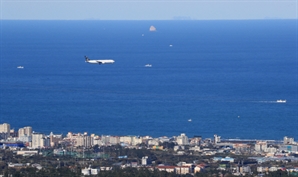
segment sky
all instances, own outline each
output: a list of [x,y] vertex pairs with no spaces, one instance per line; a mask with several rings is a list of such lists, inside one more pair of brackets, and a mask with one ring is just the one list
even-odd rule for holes
[[254,19],[298,19],[298,0],[0,0],[0,19],[3,20],[231,20]]

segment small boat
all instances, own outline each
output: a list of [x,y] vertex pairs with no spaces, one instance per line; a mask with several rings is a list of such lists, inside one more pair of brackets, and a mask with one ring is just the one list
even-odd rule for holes
[[150,64],[146,64],[145,67],[152,67],[152,65]]
[[280,103],[286,103],[286,100],[278,100],[275,102]]
[[23,69],[25,67],[23,66],[17,66],[18,69]]
[[193,119],[188,119],[189,122],[193,121],[191,120]]
[[156,28],[154,26],[150,26],[149,31],[154,32],[156,31]]

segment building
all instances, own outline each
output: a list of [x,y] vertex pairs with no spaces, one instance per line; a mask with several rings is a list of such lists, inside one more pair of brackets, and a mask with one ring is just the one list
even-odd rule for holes
[[267,142],[263,141],[257,141],[255,145],[255,151],[260,152],[267,152]]
[[293,153],[298,153],[298,146],[296,145],[280,145],[279,150],[282,151]]
[[27,136],[31,136],[32,134],[32,127],[28,126],[26,127],[20,128],[18,131],[18,137]]
[[268,172],[269,168],[268,167],[264,167],[260,166],[258,167],[257,168],[257,172],[261,173],[266,172]]
[[120,143],[125,143],[125,144],[134,146],[138,144],[141,144],[142,143],[142,139],[141,137],[133,136],[124,136],[120,137]]
[[45,135],[40,133],[32,133],[32,142],[31,147],[36,149],[41,148],[49,147],[50,145],[50,139],[49,137],[45,137]]
[[97,145],[101,146],[105,145],[99,136],[91,136],[91,138],[92,146]]
[[221,137],[215,134],[214,137],[214,142],[215,146],[216,144],[221,142],[221,138],[220,140]]
[[58,145],[59,141],[62,141],[63,137],[62,134],[60,134],[56,135],[51,132],[49,136],[50,140],[50,146],[53,147],[57,145]]
[[285,136],[283,142],[283,144],[294,144],[295,142],[294,143],[294,138],[292,138]]
[[194,136],[194,137],[190,139],[190,144],[193,145],[200,145],[202,140],[202,137],[200,136]]
[[0,124],[0,133],[8,133],[9,135],[10,131],[10,124],[4,123],[2,124]]
[[189,145],[189,141],[187,135],[186,137],[185,133],[181,133],[181,135],[176,138],[176,141],[178,145]]
[[268,154],[269,153],[273,153],[277,152],[277,149],[275,147],[269,146],[267,149]]
[[102,143],[105,145],[113,145],[120,144],[120,138],[117,136],[103,135],[102,134],[101,139]]
[[195,145],[197,146],[191,147],[188,149],[191,151],[199,152],[200,150],[200,146]]
[[239,144],[234,144],[233,146],[236,152],[243,153],[249,153],[251,150],[250,145],[246,144],[242,144],[238,143]]
[[188,166],[175,166],[176,175],[177,174],[181,174],[185,175],[191,173],[191,168]]
[[20,128],[18,131],[18,140],[24,142],[31,142],[32,140],[32,127],[28,126],[26,127]]
[[25,151],[21,150],[23,151],[17,151],[17,155],[30,156],[35,155],[39,154],[38,153],[37,149],[36,151]]
[[10,135],[10,124],[4,123],[2,124],[0,124],[0,139],[7,139]]
[[32,142],[32,135],[29,136],[25,135],[23,136],[19,136],[18,139],[19,141],[24,142]]
[[222,162],[225,161],[232,163],[234,162],[234,158],[228,157],[229,156],[226,157],[221,159]]
[[156,169],[160,171],[165,171],[169,173],[174,173],[175,171],[175,166],[157,166]]
[[157,139],[149,139],[147,143],[149,147],[150,146],[154,146],[154,145],[158,146],[159,144],[159,140]]
[[71,143],[72,141],[72,145],[76,147],[91,147],[91,138],[92,137],[88,136],[87,132],[86,132],[83,134],[80,133],[76,134],[69,132],[67,135],[67,136],[66,140],[67,138]]
[[145,156],[143,157],[142,158],[141,163],[143,166],[150,165],[151,164],[151,160],[147,157],[149,156]]

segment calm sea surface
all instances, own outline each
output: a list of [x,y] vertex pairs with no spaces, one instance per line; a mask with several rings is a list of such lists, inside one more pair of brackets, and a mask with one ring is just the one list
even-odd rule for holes
[[[0,123],[6,122],[16,129],[26,126],[32,126],[34,131],[46,133],[88,132],[89,133],[117,135],[129,135],[174,136],[184,132],[190,137],[200,134],[204,138],[217,134],[226,138],[279,139],[288,136],[298,139],[298,93],[297,20],[269,20],[251,21],[246,21],[1,21],[0,92]],[[115,64],[107,65],[87,64],[84,60],[84,54],[93,59],[111,58],[115,60]],[[157,32],[148,32],[151,25],[156,26]],[[279,99],[285,99],[286,103],[275,103]],[[21,64],[25,69],[16,69]],[[147,64],[152,64],[151,68],[143,66]]]

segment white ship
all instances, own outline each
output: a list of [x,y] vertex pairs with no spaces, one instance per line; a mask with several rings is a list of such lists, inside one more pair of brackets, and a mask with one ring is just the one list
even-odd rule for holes
[[23,66],[17,66],[18,69],[23,69],[25,67]]
[[275,102],[280,103],[286,103],[286,100],[278,100]]
[[152,65],[150,64],[146,64],[145,67],[152,67]]

